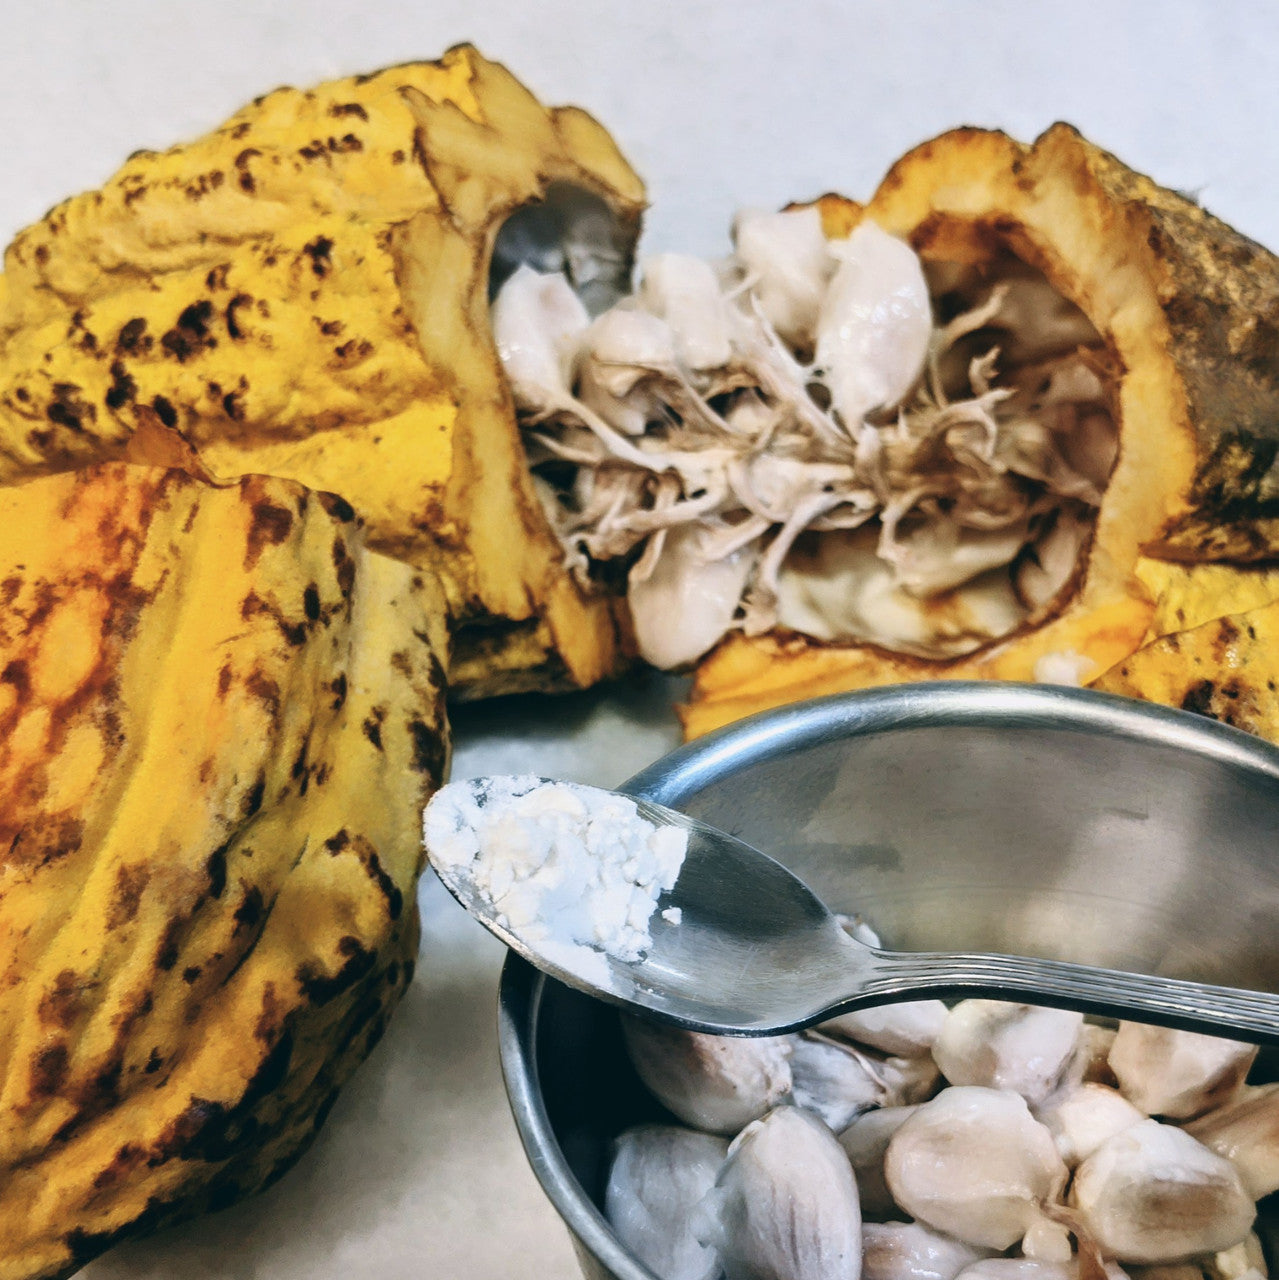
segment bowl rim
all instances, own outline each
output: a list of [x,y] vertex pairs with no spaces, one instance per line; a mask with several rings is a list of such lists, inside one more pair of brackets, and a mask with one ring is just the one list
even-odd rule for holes
[[[761,761],[791,747],[903,729],[948,725],[999,725],[1074,729],[1189,750],[1228,765],[1262,773],[1279,783],[1279,746],[1204,716],[1126,697],[1073,687],[1005,682],[941,681],[887,686],[836,694],[765,711],[732,723],[671,751],[617,788],[678,809],[682,797],[743,766]],[[549,979],[514,952],[508,952],[500,975],[498,995],[498,1044],[508,1100],[527,1159],[550,1202],[579,1244],[619,1280],[659,1280],[622,1245],[569,1166],[551,1126],[542,1095],[536,1049],[542,1000]]]

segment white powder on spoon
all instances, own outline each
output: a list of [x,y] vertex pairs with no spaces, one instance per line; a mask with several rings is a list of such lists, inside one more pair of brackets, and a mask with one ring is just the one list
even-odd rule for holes
[[[687,832],[646,821],[629,798],[593,788],[521,775],[451,783],[433,796],[424,813],[424,840],[430,859],[447,884],[467,883],[492,910],[497,923],[553,962],[598,981],[607,971],[603,956],[636,961],[652,944],[649,925],[661,893],[674,887],[687,850]],[[662,913],[673,924],[676,908]]]

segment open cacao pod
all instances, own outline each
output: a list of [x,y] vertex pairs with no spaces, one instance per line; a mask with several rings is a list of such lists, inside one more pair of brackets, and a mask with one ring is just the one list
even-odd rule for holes
[[454,696],[590,684],[616,671],[626,659],[608,600],[584,596],[560,569],[562,553],[548,531],[530,481],[487,323],[490,262],[499,230],[515,210],[535,203],[538,214],[507,237],[514,253],[554,252],[567,240],[582,288],[605,290],[628,275],[644,191],[604,131],[577,109],[546,110],[504,70],[463,47],[437,63],[405,65],[307,90],[281,89],[254,102],[204,139],[160,153],[139,152],[101,189],[63,202],[9,246],[0,297],[0,481],[122,457],[178,462],[190,450],[213,477],[272,474],[345,497],[365,521],[372,547],[433,570],[443,582],[455,631],[450,682]]
[[[1279,555],[1279,470],[1279,260],[1181,196],[1136,173],[1060,124],[1028,147],[999,133],[960,129],[923,145],[897,162],[863,212],[827,201],[827,231],[841,234],[863,216],[912,243],[935,280],[969,276],[989,280],[1030,267],[1092,324],[1106,361],[1110,410],[1117,432],[1116,458],[1090,534],[1062,590],[1033,610],[1010,632],[959,657],[928,658],[865,644],[815,641],[791,632],[726,639],[699,667],[684,725],[694,735],[761,708],[846,689],[932,678],[1067,679],[1161,700],[1177,697],[1181,684],[1147,680],[1148,662],[1132,664],[1126,676],[1104,674],[1162,635],[1266,603],[1277,596],[1275,573],[1265,567]],[[1266,669],[1235,672],[1235,698],[1250,679],[1261,681],[1249,727],[1279,738],[1279,724]],[[1179,616],[1168,595],[1191,601],[1192,621]],[[1163,666],[1177,665],[1176,647],[1163,643]],[[1186,688],[1211,676],[1184,671]],[[1191,696],[1186,705],[1211,710],[1204,696]]]

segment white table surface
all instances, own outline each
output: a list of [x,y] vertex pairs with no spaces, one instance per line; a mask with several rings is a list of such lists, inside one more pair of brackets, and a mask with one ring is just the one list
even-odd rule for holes
[[[386,0],[220,0],[7,0],[0,58],[1,239],[66,195],[103,181],[134,148],[161,147],[214,126],[250,98],[284,81],[300,84],[439,53],[465,39],[504,62],[546,101],[580,103],[601,118],[650,185],[647,248],[723,253],[730,214],[739,205],[773,206],[833,189],[864,198],[901,151],[957,123],[1002,127],[1026,140],[1061,118],[1167,185],[1198,193],[1207,206],[1256,239],[1279,246],[1279,7],[1256,0],[789,0],[629,0]],[[278,1185],[258,1200],[114,1253],[85,1271],[92,1280],[144,1277],[241,1280],[440,1277],[461,1280],[572,1280],[577,1275],[566,1236],[526,1167],[504,1101],[494,1046],[494,991],[502,951],[430,883],[423,888],[424,942],[419,974],[386,1037],[342,1097],[311,1153]],[[676,743],[668,683],[565,699],[508,701],[458,713],[456,775],[526,770],[613,785]]]

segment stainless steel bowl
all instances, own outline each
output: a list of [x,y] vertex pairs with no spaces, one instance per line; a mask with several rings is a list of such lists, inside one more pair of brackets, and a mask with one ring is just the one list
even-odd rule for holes
[[[677,750],[631,780],[626,788],[740,834],[793,868],[834,909],[864,917],[893,948],[1002,950],[1279,991],[1279,749],[1196,716],[1104,695],[1046,686],[938,683],[839,696],[766,713]],[[615,1011],[551,981],[512,955],[505,964],[500,993],[500,1047],[511,1106],[531,1164],[571,1234],[589,1280],[652,1280],[652,1275],[617,1242],[600,1211],[611,1141],[623,1128],[662,1115],[638,1084],[622,1050]]]

